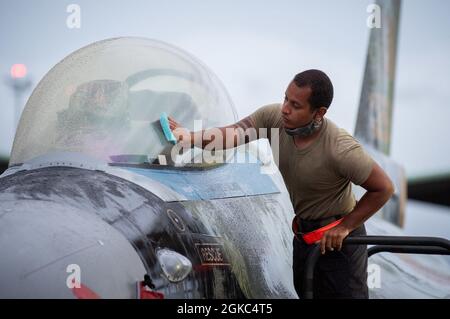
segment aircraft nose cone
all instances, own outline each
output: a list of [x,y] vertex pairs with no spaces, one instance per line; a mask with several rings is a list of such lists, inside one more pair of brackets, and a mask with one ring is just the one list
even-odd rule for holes
[[[85,297],[116,298],[135,298],[135,283],[144,278],[145,269],[138,255],[126,239],[111,226],[97,217],[70,206],[65,206],[52,202],[29,200],[21,200],[13,202],[3,202],[0,206],[0,279],[0,298],[81,298]],[[79,281],[83,289],[75,290]],[[82,290],[91,294],[78,293]]]

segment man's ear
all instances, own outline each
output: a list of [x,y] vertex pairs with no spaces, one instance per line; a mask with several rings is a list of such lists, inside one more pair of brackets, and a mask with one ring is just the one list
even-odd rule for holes
[[322,119],[327,112],[328,109],[325,107],[320,107],[318,110],[317,115],[319,115],[321,119]]

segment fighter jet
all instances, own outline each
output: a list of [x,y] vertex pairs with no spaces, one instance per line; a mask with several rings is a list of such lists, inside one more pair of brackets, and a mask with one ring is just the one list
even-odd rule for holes
[[[189,54],[169,44],[142,38],[113,38],[94,43],[71,54],[51,69],[40,82],[27,102],[15,138],[9,166],[0,179],[0,298],[297,298],[292,279],[292,238],[291,223],[294,213],[288,193],[267,141],[261,140],[227,152],[209,152],[215,160],[204,162],[206,151],[198,149],[181,153],[162,136],[158,120],[162,112],[168,113],[192,130],[196,128],[196,120],[202,119],[203,128],[227,125],[238,121],[232,101],[220,81],[205,65]],[[391,96],[391,91],[376,91],[382,83],[393,83],[392,63],[388,69],[378,62],[395,63],[395,34],[392,42],[385,42],[387,33],[374,30],[371,37],[360,109],[362,113],[373,107],[367,118],[359,117],[356,134],[395,181],[396,193],[380,214],[367,223],[369,234],[403,235],[401,226],[406,195],[405,180],[401,167],[392,162],[379,145],[391,138],[380,139],[378,124],[391,116],[377,117],[391,107],[392,99],[374,99],[382,104],[372,103],[374,92]],[[370,289],[371,298],[441,298],[450,296],[449,264],[441,256],[374,255],[369,261],[381,281]],[[386,11],[399,15],[398,2]]]

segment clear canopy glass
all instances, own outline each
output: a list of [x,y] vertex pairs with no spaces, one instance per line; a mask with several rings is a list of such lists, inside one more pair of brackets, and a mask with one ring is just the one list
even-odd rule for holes
[[38,156],[53,152],[77,152],[110,162],[124,154],[156,158],[167,145],[162,137],[158,121],[161,113],[165,112],[190,130],[194,130],[194,120],[202,120],[203,128],[229,125],[237,120],[235,109],[224,87],[210,70],[189,54],[172,46],[158,41],[141,38],[116,38],[93,43],[71,54],[50,70],[37,86],[27,103],[22,115],[15,138],[9,165],[19,164]]

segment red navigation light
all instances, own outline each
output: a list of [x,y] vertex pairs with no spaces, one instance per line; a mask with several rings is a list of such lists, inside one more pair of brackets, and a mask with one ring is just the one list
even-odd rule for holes
[[23,78],[25,77],[27,73],[27,69],[25,65],[23,64],[13,64],[10,70],[10,74],[13,79]]

